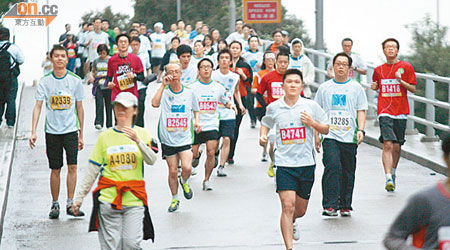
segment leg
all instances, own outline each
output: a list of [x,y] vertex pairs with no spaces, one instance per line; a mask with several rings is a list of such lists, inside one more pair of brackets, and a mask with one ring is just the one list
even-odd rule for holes
[[187,181],[189,178],[191,174],[192,166],[192,152],[191,150],[188,150],[178,153],[178,157],[180,158],[181,162],[181,170],[182,168],[181,176],[184,181]]
[[59,198],[60,186],[60,177],[61,169],[53,169],[51,170],[50,181],[50,185],[52,198],[55,203],[56,200],[57,202]]
[[323,146],[323,157],[324,171],[322,179],[322,190],[323,196],[322,205],[324,209],[328,208],[339,209],[339,198],[342,175],[342,168],[340,160],[341,158],[341,153],[337,144],[337,141],[329,139],[325,139],[322,144]]
[[146,94],[147,88],[143,88],[138,91],[138,97],[139,95],[138,102],[138,113],[136,121],[136,125],[142,127],[144,127],[144,120],[145,104]]
[[143,223],[145,207],[141,206],[133,206],[131,207],[125,207],[122,219],[123,226],[122,229],[122,249],[130,249],[136,250],[141,249],[140,244],[143,238]]
[[103,92],[98,85],[95,96],[96,112],[96,114],[94,124],[95,125],[99,125],[103,127],[104,119],[104,108],[103,97],[104,99]]
[[166,157],[166,160],[168,167],[169,172],[168,177],[168,181],[170,190],[172,195],[176,195],[178,191],[178,182],[177,178],[178,168],[178,159],[177,155],[173,155],[173,156]]
[[197,145],[192,145],[192,152],[193,158],[198,158],[199,156],[199,148],[201,144],[195,144]]
[[282,209],[280,221],[280,225],[282,234],[286,249],[293,249],[293,228],[294,214],[296,202],[296,192],[293,190],[284,190],[278,192],[280,198]]
[[73,199],[77,180],[77,167],[78,145],[78,134],[77,132],[73,132],[62,136],[64,139],[64,148],[66,152],[66,156],[68,167],[67,181],[67,185],[68,199]]
[[239,133],[240,124],[241,124],[243,116],[239,108],[238,111],[238,115],[236,115],[235,126],[234,137],[231,141],[230,146],[230,150],[229,154],[228,159],[233,159],[234,157],[235,150]]
[[8,126],[14,126],[16,121],[16,100],[18,88],[18,83],[17,78],[13,78],[15,79],[12,79],[12,85],[7,94],[6,112],[5,116],[7,123]]
[[108,89],[104,89],[106,90],[102,90],[103,94],[105,108],[106,118],[106,127],[108,128],[112,127],[112,111],[111,96],[112,90]]
[[272,163],[274,160],[274,143],[271,142],[269,148],[269,155]]
[[[3,102],[5,101],[0,100],[0,127],[1,125],[5,109],[6,103],[7,102]],[[0,96],[2,91],[3,91],[0,87]]]
[[77,165],[75,164],[71,165],[68,165],[68,170],[66,182],[67,188],[67,193],[68,199],[73,199],[76,185],[77,179]]
[[385,173],[385,174],[389,174],[391,173],[391,169],[393,166],[393,154],[394,148],[393,144],[395,144],[391,141],[384,141],[383,143],[382,160]]
[[122,237],[122,210],[117,210],[112,208],[110,203],[100,201],[99,216],[98,236],[100,244],[102,250],[113,250],[122,249],[121,245]]
[[230,149],[230,137],[222,137],[222,145],[220,153],[220,164],[218,165],[224,166],[228,158],[229,153]]
[[208,140],[206,143],[207,157],[205,165],[205,181],[209,181],[211,175],[214,167],[215,161],[215,153],[217,148],[217,144],[218,144],[217,140]]
[[348,209],[352,210],[352,199],[354,187],[355,179],[356,163],[357,145],[350,143],[340,143],[339,148],[340,146],[341,158],[340,160],[342,165],[342,177],[340,197],[340,208]]
[[397,143],[393,143],[392,152],[392,168],[397,168],[398,163],[399,161],[401,150],[401,145]]
[[295,210],[294,212],[293,219],[295,222],[295,219],[303,217],[305,214],[306,213],[309,200],[301,198],[298,194],[297,194],[295,198]]
[[250,90],[251,90],[251,88],[247,88],[247,92],[248,94],[246,98],[247,100],[247,107],[251,121],[252,123],[256,123],[256,111],[254,107],[254,103],[255,95],[252,94]]

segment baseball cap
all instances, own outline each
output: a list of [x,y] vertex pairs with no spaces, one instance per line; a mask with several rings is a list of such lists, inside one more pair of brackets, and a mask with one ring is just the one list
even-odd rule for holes
[[115,99],[112,103],[113,105],[117,103],[119,103],[128,108],[134,106],[138,106],[138,101],[137,97],[133,94],[129,92],[122,92],[118,94]]

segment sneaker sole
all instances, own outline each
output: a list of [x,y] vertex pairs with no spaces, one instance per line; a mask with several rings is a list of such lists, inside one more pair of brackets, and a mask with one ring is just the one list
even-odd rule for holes
[[395,189],[395,187],[393,183],[387,183],[385,187],[386,191],[391,192],[393,192]]

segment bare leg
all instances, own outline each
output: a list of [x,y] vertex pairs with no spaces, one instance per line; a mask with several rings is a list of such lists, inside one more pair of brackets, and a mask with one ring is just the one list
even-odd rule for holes
[[296,199],[296,195],[295,191],[291,190],[284,190],[278,192],[280,199],[282,207],[282,211],[280,220],[280,224],[282,235],[286,248],[287,249],[293,249],[293,227],[294,215]]
[[222,145],[220,153],[220,165],[223,166],[224,166],[227,160],[229,154],[230,148],[230,141],[231,141],[229,137],[222,137]]
[[192,145],[192,148],[193,158],[198,158],[199,156],[199,148],[201,144],[196,144],[198,145]]
[[209,181],[209,179],[212,173],[214,167],[215,161],[215,154],[217,147],[218,141],[216,140],[209,140],[206,142],[207,156],[205,167],[205,181]]
[[385,173],[386,174],[390,174],[393,166],[393,142],[391,141],[384,141],[383,147],[382,158],[383,165]]
[[178,159],[177,155],[172,155],[174,156],[166,157],[166,161],[168,166],[168,182],[170,190],[172,195],[176,195],[178,191],[178,183],[177,179],[178,167]]
[[181,170],[182,168],[181,176],[184,181],[188,180],[191,174],[192,166],[192,155],[193,155],[192,151],[188,150],[181,152],[178,155],[181,161]]
[[76,185],[77,179],[77,165],[75,164],[71,165],[68,165],[68,172],[66,181],[67,189],[67,193],[68,199],[73,199]]
[[274,161],[274,143],[270,143],[269,150],[269,156],[272,162]]
[[59,197],[60,189],[60,177],[61,169],[52,169],[51,172],[50,179],[50,183],[51,193],[53,201],[58,201]]
[[304,216],[306,212],[309,200],[304,199],[297,195],[296,196],[295,203],[294,220],[298,218],[300,218]]
[[393,143],[392,158],[393,159],[392,168],[397,168],[397,166],[399,161],[401,150],[401,145],[397,143]]

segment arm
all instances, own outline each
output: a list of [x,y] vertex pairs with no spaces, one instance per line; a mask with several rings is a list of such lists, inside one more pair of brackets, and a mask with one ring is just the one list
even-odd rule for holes
[[198,111],[193,111],[194,113],[194,130],[196,133],[200,133],[202,129],[200,123],[200,112]]
[[301,119],[302,123],[312,128],[319,133],[324,134],[328,134],[329,130],[329,125],[320,123],[311,117],[308,113],[304,112],[302,112],[301,115]]
[[163,79],[163,84],[161,84],[159,89],[156,92],[152,99],[152,107],[157,108],[161,105],[160,104],[163,92],[166,86],[164,83],[165,79]]
[[359,68],[356,66],[355,65],[354,70],[360,74],[365,75],[367,74],[367,69]]
[[244,106],[243,105],[239,89],[238,85],[236,85],[235,88],[234,95],[234,99],[235,97],[237,104],[238,102],[238,106],[244,116],[246,110]]
[[37,138],[36,133],[36,129],[38,124],[39,118],[40,115],[43,102],[44,101],[41,101],[37,100],[34,107],[33,111],[32,120],[32,124],[31,135],[29,139],[29,144],[31,149],[32,149],[36,146],[35,145]]
[[144,162],[150,165],[152,165],[156,162],[157,158],[157,157],[156,153],[152,150],[151,150],[149,146],[145,144],[142,140],[139,140],[138,146],[141,151]]
[[269,131],[269,128],[265,126],[262,124],[261,123],[260,129],[260,133],[259,142],[261,146],[262,146],[266,145],[268,140],[267,136]]
[[320,153],[321,141],[319,134],[315,129],[314,131],[314,136],[315,148],[317,153]]
[[82,101],[77,101],[76,104],[77,114],[79,122],[80,128],[79,127],[78,144],[78,150],[82,150],[84,146],[83,136],[84,128],[84,111],[82,103]]
[[397,80],[404,88],[405,88],[409,91],[413,93],[415,93],[416,89],[416,85],[412,84],[409,83],[401,79],[401,74],[398,72],[397,71],[395,75]]
[[256,98],[258,102],[259,102],[262,107],[262,108],[266,108],[267,104],[264,99],[263,95],[258,92],[256,94]]
[[92,186],[96,179],[100,171],[100,167],[91,163],[89,163],[87,170],[84,177],[80,183],[78,187],[78,191],[75,197],[74,202],[72,205],[72,210],[75,215],[78,215],[79,211],[80,208],[84,198],[89,192],[91,190]]
[[358,128],[357,137],[357,145],[359,145],[361,144],[363,140],[365,135],[364,134],[362,131],[364,130],[366,121],[366,110],[358,110],[357,113],[357,117],[358,125],[357,123]]

